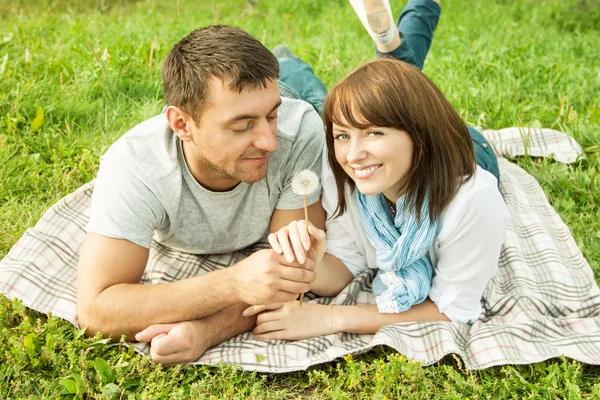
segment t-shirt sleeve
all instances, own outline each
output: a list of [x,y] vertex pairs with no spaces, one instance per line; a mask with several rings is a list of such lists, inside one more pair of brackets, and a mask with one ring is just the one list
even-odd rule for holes
[[481,313],[481,299],[488,283],[497,271],[499,258],[506,231],[508,211],[498,190],[490,187],[475,193],[467,202],[462,203],[460,209],[447,210],[453,213],[452,218],[458,222],[455,229],[439,242],[439,255],[430,293],[430,298],[438,307],[439,311],[455,322],[470,323],[478,319]]
[[[313,171],[320,180],[322,153],[325,139],[324,134],[324,129],[322,121],[318,114],[312,108],[303,115],[298,132],[296,136],[286,163],[283,167],[282,176],[283,183],[281,192],[275,208],[282,210],[294,210],[302,208],[304,204],[303,197],[293,192],[292,185],[292,181],[298,172],[307,169]],[[307,196],[307,205],[311,205],[319,201],[321,192],[321,183],[319,182],[318,189]]]
[[150,248],[155,228],[157,228],[164,219],[165,214],[157,198],[143,182],[122,168],[109,161],[103,161],[94,184],[89,222],[86,227],[87,231],[113,238],[125,239],[146,248]]

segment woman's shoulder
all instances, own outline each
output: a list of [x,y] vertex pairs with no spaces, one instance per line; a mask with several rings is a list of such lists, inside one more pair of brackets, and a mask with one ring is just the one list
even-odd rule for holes
[[502,228],[504,227],[508,216],[508,211],[498,187],[498,182],[492,174],[478,166],[475,175],[468,181],[463,184],[453,199],[440,216],[440,241],[445,236],[454,232],[460,227],[470,228],[477,227],[491,229],[495,226]]
[[480,197],[491,196],[500,199],[502,198],[496,177],[492,174],[479,166],[477,166],[475,173],[472,178],[463,184],[460,188],[455,197],[450,203],[463,201]]

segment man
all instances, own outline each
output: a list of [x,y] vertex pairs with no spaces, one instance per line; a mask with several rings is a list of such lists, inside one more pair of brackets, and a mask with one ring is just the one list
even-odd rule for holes
[[[91,335],[99,332],[116,340],[123,334],[129,340],[150,341],[152,360],[166,364],[190,362],[199,358],[207,349],[255,326],[255,320],[240,315],[247,306],[295,299],[298,294],[309,290],[316,274],[309,259],[304,266],[287,263],[271,249],[259,250],[233,266],[188,279],[161,285],[143,285],[139,283],[146,266],[153,238],[166,247],[198,255],[229,253],[247,248],[294,220],[303,219],[303,198],[292,193],[291,180],[297,172],[308,168],[319,175],[324,137],[322,122],[310,104],[280,96],[278,85],[279,66],[276,58],[259,41],[240,29],[226,26],[213,26],[194,31],[174,46],[163,65],[163,86],[167,111],[138,125],[118,140],[102,158],[94,189],[88,232],[79,259],[77,312],[79,324]],[[307,197],[309,219],[323,230],[324,216],[317,192]]]

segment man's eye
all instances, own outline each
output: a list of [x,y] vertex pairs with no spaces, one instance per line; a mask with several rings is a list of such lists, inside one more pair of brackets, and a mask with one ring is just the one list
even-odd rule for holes
[[232,128],[233,131],[239,133],[241,133],[249,131],[254,125],[254,123],[253,122],[249,122],[246,127],[239,128],[237,127]]
[[267,116],[267,120],[269,121],[273,121],[273,120],[277,119],[277,113],[273,114],[275,115],[271,115]]

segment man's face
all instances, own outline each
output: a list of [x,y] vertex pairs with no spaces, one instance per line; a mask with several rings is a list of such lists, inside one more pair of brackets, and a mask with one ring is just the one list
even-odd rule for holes
[[231,189],[241,182],[252,183],[259,181],[266,176],[269,153],[277,149],[277,114],[281,101],[276,79],[267,81],[267,86],[252,89],[246,88],[240,92],[228,90],[229,80],[222,81],[213,77],[208,83],[208,105],[202,112],[197,124],[190,120],[187,125],[191,135],[190,140],[184,140],[183,145],[186,161],[191,172],[198,182],[208,189],[216,191],[225,191]]

